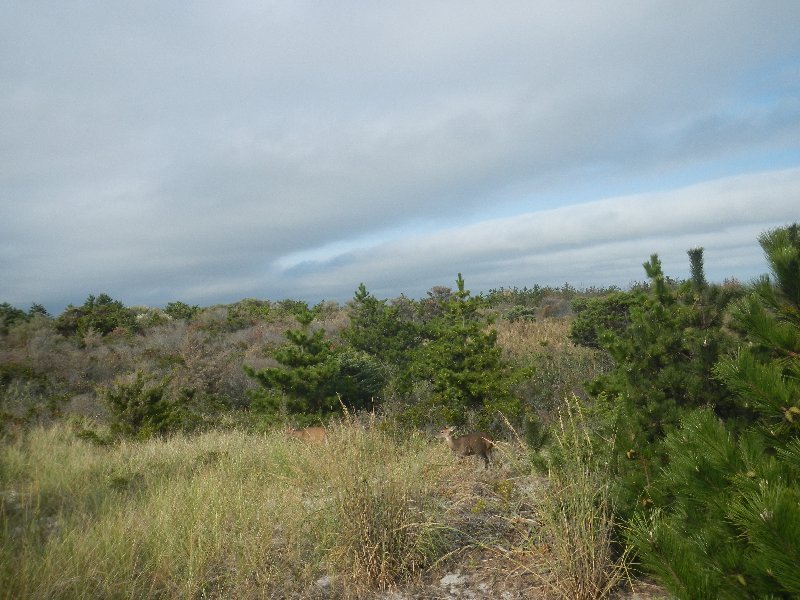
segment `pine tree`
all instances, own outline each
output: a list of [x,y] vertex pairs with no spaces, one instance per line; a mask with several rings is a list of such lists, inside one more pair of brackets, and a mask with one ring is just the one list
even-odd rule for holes
[[301,421],[317,421],[340,409],[340,400],[356,410],[370,407],[371,402],[379,393],[384,381],[381,367],[367,355],[351,348],[337,347],[329,340],[325,339],[325,329],[312,330],[310,326],[314,319],[314,313],[306,307],[298,310],[296,317],[301,327],[284,332],[288,342],[270,352],[280,366],[256,370],[245,364],[244,371],[260,384],[260,388],[249,392],[252,410],[263,415],[268,423],[290,415]]
[[[666,433],[676,427],[686,412],[710,404],[719,415],[734,414],[731,393],[712,377],[712,369],[720,355],[729,348],[732,341],[722,327],[727,294],[697,295],[689,292],[689,287],[669,284],[657,254],[653,254],[643,266],[650,280],[649,293],[631,292],[629,301],[624,304],[615,301],[610,307],[623,306],[627,311],[626,321],[612,315],[621,326],[605,329],[600,326],[597,338],[601,347],[609,353],[614,363],[612,370],[590,383],[587,388],[596,400],[594,408],[600,427],[614,439],[610,460],[618,475],[613,488],[618,509],[623,516],[629,516],[638,502],[647,502],[647,488],[667,458],[663,443]],[[591,331],[591,323],[583,323],[584,330]],[[602,326],[602,314],[593,316]]]
[[472,297],[460,273],[457,280],[457,290],[440,299],[439,315],[428,322],[424,333],[426,340],[414,353],[410,369],[411,376],[415,381],[427,381],[433,391],[429,399],[410,408],[409,419],[418,424],[432,421],[451,424],[464,424],[470,416],[474,418],[476,426],[490,428],[499,411],[513,421],[520,421],[523,411],[522,403],[511,392],[524,373],[505,362],[497,342],[497,331],[490,327],[491,321],[480,310],[482,305],[479,298]]
[[800,402],[800,238],[797,224],[764,233],[759,239],[770,266],[773,278],[763,277],[755,283],[752,294],[736,303],[731,313],[734,326],[745,336],[737,351],[719,362],[714,373],[734,394],[740,404],[757,415],[754,423],[741,432],[704,409],[686,416],[680,429],[667,436],[666,445],[669,463],[651,489],[656,509],[636,516],[629,530],[629,539],[636,548],[644,565],[679,598],[800,598]]
[[697,292],[701,292],[706,289],[708,285],[705,277],[703,255],[704,250],[701,246],[687,251],[690,259],[691,281],[693,289]]
[[350,304],[350,323],[341,335],[356,350],[368,353],[384,363],[387,367],[395,370],[404,368],[407,364],[412,350],[421,340],[414,321],[403,318],[398,307],[388,306],[386,300],[379,300],[366,289],[365,285],[361,283]]

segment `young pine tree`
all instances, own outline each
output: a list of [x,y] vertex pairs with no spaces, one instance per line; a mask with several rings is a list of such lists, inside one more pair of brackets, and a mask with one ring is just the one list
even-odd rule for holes
[[512,388],[525,373],[504,362],[497,340],[496,330],[490,328],[490,320],[480,311],[481,303],[479,298],[471,297],[459,272],[456,291],[441,299],[439,309],[440,316],[431,319],[425,326],[426,341],[414,352],[409,373],[414,380],[428,382],[432,392],[428,399],[410,408],[408,417],[417,424],[432,422],[455,424],[464,424],[469,416],[474,417],[475,425],[489,429],[500,411],[513,421],[519,422],[523,413],[522,403],[512,394]]
[[733,342],[722,326],[727,296],[691,293],[688,285],[678,286],[668,284],[658,256],[654,254],[643,266],[651,283],[649,293],[632,292],[623,306],[627,312],[623,320],[611,321],[614,326],[604,329],[601,325],[597,339],[613,360],[614,368],[589,384],[588,389],[597,399],[595,407],[599,421],[614,439],[611,459],[618,476],[614,484],[615,500],[622,515],[630,515],[638,502],[647,502],[647,488],[669,457],[663,443],[665,434],[676,426],[687,412],[702,406],[711,406],[719,415],[733,414],[731,393],[712,377],[712,367]]
[[340,400],[355,409],[368,408],[383,384],[382,371],[378,363],[365,354],[349,348],[336,348],[325,336],[324,329],[312,331],[310,326],[314,318],[313,312],[306,308],[298,311],[296,317],[301,327],[286,332],[287,343],[272,351],[272,356],[281,366],[266,368],[258,371],[247,365],[243,369],[262,386],[258,389],[250,391],[252,411],[263,414],[267,422],[276,421],[289,414],[294,415],[296,421],[317,421],[340,409]]
[[356,350],[365,352],[381,361],[390,369],[402,369],[407,365],[412,349],[420,342],[416,324],[412,320],[403,318],[398,306],[388,306],[386,300],[379,300],[366,289],[365,285],[361,283],[350,304],[349,311],[350,321],[348,326],[342,333],[343,338]]
[[666,437],[669,463],[652,487],[655,510],[638,514],[632,522],[628,536],[644,564],[678,598],[800,598],[800,237],[797,224],[764,233],[759,240],[771,268],[772,278],[762,277],[754,286],[752,294],[736,303],[731,313],[734,326],[745,335],[738,350],[720,361],[714,371],[745,409],[755,411],[756,421],[741,433],[706,409],[687,415],[680,429]]

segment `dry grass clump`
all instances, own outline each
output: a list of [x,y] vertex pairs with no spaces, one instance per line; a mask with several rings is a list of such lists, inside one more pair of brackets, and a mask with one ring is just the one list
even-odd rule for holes
[[611,478],[608,468],[597,454],[578,400],[574,397],[566,399],[559,409],[557,425],[553,430],[554,442],[550,459],[548,492],[533,500],[538,503],[538,511],[548,550],[547,571],[539,571],[540,561],[530,570],[536,572],[552,595],[567,600],[594,600],[609,597],[621,581],[626,577],[625,558],[615,559],[613,547],[616,526],[609,487]]
[[441,528],[436,522],[437,507],[434,502],[434,494],[442,467],[430,460],[431,447],[418,433],[394,439],[380,430],[367,430],[356,427],[337,427],[329,435],[328,452],[336,459],[319,463],[321,479],[329,486],[329,511],[327,517],[327,560],[331,572],[344,583],[349,595],[359,596],[367,589],[385,590],[416,579],[443,551]]
[[545,349],[554,352],[563,352],[575,349],[568,336],[572,317],[563,317],[561,318],[550,318],[535,320],[519,320],[513,321],[503,320],[497,321],[497,342],[509,359],[520,361],[529,355]]
[[568,340],[572,317],[542,319],[535,321],[499,321],[498,326],[498,343],[507,359],[519,366],[531,369],[531,376],[518,386],[517,393],[523,397],[528,405],[535,409],[543,423],[549,425],[560,399],[575,394],[582,394],[584,383],[602,374],[610,368],[610,359],[604,352],[575,345]]
[[365,589],[386,589],[415,578],[439,553],[431,492],[438,470],[425,459],[431,447],[413,436],[398,444],[382,433],[345,427],[331,433],[329,444],[306,444],[277,433],[262,436],[231,431],[97,448],[75,439],[66,427],[58,426],[48,429],[34,428],[21,439],[0,447],[0,597],[17,598],[309,597],[319,593],[315,582],[327,574],[339,596],[357,596]]

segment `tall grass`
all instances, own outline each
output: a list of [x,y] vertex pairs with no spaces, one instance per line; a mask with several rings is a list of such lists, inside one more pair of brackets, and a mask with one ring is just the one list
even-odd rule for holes
[[387,589],[399,582],[412,580],[446,550],[435,520],[438,515],[434,497],[443,463],[431,460],[430,449],[425,439],[415,433],[396,440],[381,431],[368,431],[357,428],[339,428],[331,437],[330,450],[337,458],[337,462],[325,463],[323,473],[324,479],[331,487],[331,501],[328,560],[334,572],[348,580],[348,588],[358,593],[366,589]]
[[444,463],[426,455],[436,449],[413,437],[398,445],[379,432],[347,428],[333,431],[328,445],[312,445],[274,435],[261,436],[236,432],[212,432],[199,436],[100,448],[78,441],[65,426],[34,430],[22,439],[0,448],[0,596],[7,598],[96,598],[309,597],[315,593],[315,581],[328,574],[340,596],[351,596],[366,588],[390,588],[414,577],[437,556],[435,506],[424,500]]
[[550,457],[549,488],[541,500],[541,519],[550,550],[550,574],[546,586],[558,597],[568,600],[591,600],[609,597],[626,574],[624,558],[617,560],[614,555],[615,530],[616,526],[610,492],[611,475],[606,463],[596,448],[578,399],[568,396],[558,410],[558,422],[552,433],[554,441]]
[[[549,486],[538,476],[531,476],[523,442],[499,443],[500,464],[486,470],[476,463],[456,460],[444,444],[414,433],[395,434],[380,427],[360,426],[354,421],[328,429],[328,443],[307,443],[276,433],[261,435],[232,430],[98,447],[80,440],[65,425],[34,429],[0,446],[0,598],[145,598],[361,598],[400,586],[415,587],[430,568],[462,559],[507,583],[519,573],[562,598],[603,598],[620,578],[611,553],[612,520],[603,470],[588,436],[576,402],[565,406],[554,440]],[[529,552],[531,541],[539,550]]]

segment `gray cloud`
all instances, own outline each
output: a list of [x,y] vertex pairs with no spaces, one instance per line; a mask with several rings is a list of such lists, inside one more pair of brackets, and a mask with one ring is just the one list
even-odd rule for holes
[[[528,276],[538,263],[512,256],[513,250],[550,256],[547,263],[567,281],[602,273],[617,281],[628,249],[640,264],[638,248],[610,244],[612,233],[627,230],[649,195],[633,198],[600,216],[589,203],[573,210],[572,223],[545,209],[636,191],[674,189],[693,181],[796,165],[800,157],[799,4],[780,2],[639,3],[505,3],[500,7],[474,2],[390,5],[353,3],[196,3],[188,8],[147,1],[123,7],[92,1],[76,5],[36,1],[5,4],[0,15],[0,299],[17,303],[44,302],[55,310],[102,289],[128,302],[162,303],[170,300],[229,301],[246,295],[339,297],[359,281],[374,278],[389,296],[452,279],[459,264],[488,265],[485,285],[504,285]],[[664,231],[641,230],[635,238],[679,236],[714,231],[687,218]],[[371,239],[369,252],[336,252],[323,264],[297,265],[296,255],[316,257],[318,247],[356,247]],[[579,270],[581,248],[607,252],[605,266]],[[491,232],[498,214],[515,216],[501,226],[513,234],[501,244]],[[584,211],[609,225],[596,232],[577,216]],[[752,213],[730,228],[775,222]],[[539,246],[528,244],[532,213],[539,226]],[[376,244],[375,239],[400,232],[412,239]],[[545,232],[564,229],[559,241]]]

